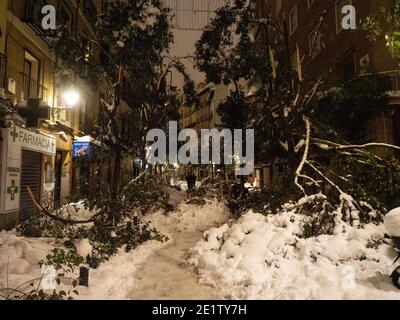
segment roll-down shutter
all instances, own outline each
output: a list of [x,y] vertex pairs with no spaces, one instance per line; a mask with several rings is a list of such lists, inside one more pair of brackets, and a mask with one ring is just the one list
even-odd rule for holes
[[42,154],[40,153],[24,150],[22,150],[21,180],[21,188],[20,209],[21,221],[28,218],[36,213],[36,209],[27,191],[27,186],[29,186],[36,198],[36,199],[40,200],[41,182],[41,174],[42,158]]

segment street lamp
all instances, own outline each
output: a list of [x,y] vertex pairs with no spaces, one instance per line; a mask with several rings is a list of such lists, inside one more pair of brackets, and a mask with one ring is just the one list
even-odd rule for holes
[[53,121],[55,121],[55,117],[57,113],[58,114],[63,111],[67,111],[74,107],[78,102],[80,98],[79,93],[73,89],[71,88],[63,93],[62,97],[64,104],[65,102],[65,107],[53,107],[52,109],[52,113]]
[[67,91],[66,91],[63,96],[64,100],[66,104],[67,108],[70,108],[76,105],[79,99],[79,93],[72,89]]

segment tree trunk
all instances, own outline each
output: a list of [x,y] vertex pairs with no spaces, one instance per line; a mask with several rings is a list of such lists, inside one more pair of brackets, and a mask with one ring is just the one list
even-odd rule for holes
[[121,176],[121,168],[122,156],[120,151],[116,151],[114,160],[113,177],[111,189],[112,195],[117,195],[119,191],[119,187]]

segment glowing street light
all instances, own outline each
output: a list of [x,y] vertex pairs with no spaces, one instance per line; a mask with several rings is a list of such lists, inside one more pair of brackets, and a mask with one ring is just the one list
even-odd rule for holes
[[74,90],[69,90],[64,93],[63,97],[66,103],[67,107],[72,107],[76,105],[79,100],[79,94]]

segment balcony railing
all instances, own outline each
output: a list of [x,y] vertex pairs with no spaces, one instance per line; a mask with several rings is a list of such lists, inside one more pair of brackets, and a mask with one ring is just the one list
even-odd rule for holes
[[374,73],[366,73],[360,74],[361,77],[365,77],[377,75],[387,76],[390,82],[390,89],[387,93],[390,95],[388,96],[393,96],[400,97],[400,70],[393,70],[391,71],[386,71]]
[[389,74],[389,76],[391,83],[391,92],[392,92],[398,95],[400,94],[400,71],[396,72],[394,72]]
[[30,98],[37,98],[41,99],[46,102],[48,102],[48,89],[39,83],[35,80],[31,78],[27,75],[23,73],[22,74],[22,94],[23,100],[26,100]]
[[49,45],[51,45],[46,37],[47,33],[42,27],[42,20],[43,16],[41,12],[43,7],[49,3],[45,0],[25,0],[24,16],[23,21],[31,27],[35,32],[39,36]]
[[6,64],[6,56],[0,53],[0,89],[5,88],[5,82]]

